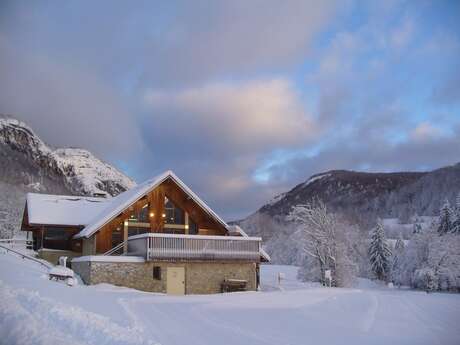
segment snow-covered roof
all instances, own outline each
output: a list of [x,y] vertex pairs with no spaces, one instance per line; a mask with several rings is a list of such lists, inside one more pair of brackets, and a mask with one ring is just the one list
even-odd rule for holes
[[128,190],[111,199],[110,205],[92,219],[83,230],[74,236],[76,238],[89,237],[99,230],[103,226],[112,220],[127,208],[144,196],[163,182],[169,178],[173,180],[181,189],[201,207],[211,216],[221,223],[227,229],[227,224],[188,187],[171,171],[169,170],[151,179]]
[[52,195],[32,193],[27,193],[27,203],[28,221],[30,225],[46,224],[47,225],[60,225],[85,226],[110,203],[110,199],[89,197]]

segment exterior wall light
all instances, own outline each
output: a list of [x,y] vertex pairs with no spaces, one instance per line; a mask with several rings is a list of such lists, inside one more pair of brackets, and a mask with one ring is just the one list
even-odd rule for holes
[[150,217],[154,217],[154,213],[152,211],[150,214]]
[[163,212],[162,217],[165,218],[166,216],[165,212],[164,214]]

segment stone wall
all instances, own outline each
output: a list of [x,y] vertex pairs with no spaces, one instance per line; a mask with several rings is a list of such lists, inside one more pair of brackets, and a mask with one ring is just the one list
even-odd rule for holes
[[91,283],[91,266],[90,268],[91,263],[87,261],[81,262],[77,262],[73,261],[72,260],[71,265],[72,270],[79,275],[85,284],[90,285]]
[[256,291],[256,263],[220,262],[192,262],[190,263],[185,263],[186,291],[187,294],[209,294],[221,292],[221,284],[224,279],[239,279],[248,281],[247,289],[251,291]]
[[[252,262],[183,262],[179,263],[161,262],[99,262],[81,261],[72,263],[72,267],[76,273],[78,273],[86,284],[110,283],[115,285],[128,287],[144,291],[166,293],[167,285],[167,267],[185,267],[185,288],[186,294],[206,294],[219,293],[221,290],[221,284],[224,279],[238,279],[247,280],[248,284],[248,290],[256,291],[256,264]],[[156,266],[161,267],[161,279],[155,279],[153,276],[153,268]]]

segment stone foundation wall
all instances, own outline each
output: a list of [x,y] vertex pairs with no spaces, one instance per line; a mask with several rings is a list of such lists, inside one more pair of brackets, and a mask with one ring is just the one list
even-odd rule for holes
[[185,286],[187,294],[209,294],[221,292],[221,284],[224,279],[236,279],[245,280],[248,282],[247,289],[250,291],[254,291],[257,289],[256,284],[256,263],[245,263],[219,262],[215,263],[205,262],[192,262],[185,264]]
[[[239,279],[248,281],[248,290],[256,291],[256,264],[252,262],[183,262],[179,263],[161,262],[146,262],[142,263],[126,262],[94,262],[87,261],[83,262],[73,262],[72,265],[73,270],[80,275],[86,284],[110,283],[115,285],[128,287],[144,291],[166,293],[167,285],[167,267],[185,267],[185,288],[186,294],[206,294],[219,293],[221,290],[221,284],[224,279]],[[153,276],[153,269],[156,265],[161,268],[161,279],[155,279]]]
[[71,266],[72,270],[80,276],[85,284],[90,285],[91,283],[91,276],[90,272],[91,272],[90,262],[77,262],[71,261]]

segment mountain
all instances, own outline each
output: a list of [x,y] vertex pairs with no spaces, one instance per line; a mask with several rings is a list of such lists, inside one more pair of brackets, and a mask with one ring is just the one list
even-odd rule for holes
[[398,218],[400,223],[408,223],[415,215],[422,216],[432,216],[437,215],[439,209],[446,197],[453,203],[460,190],[460,163],[455,165],[427,172],[370,173],[340,170],[333,170],[311,176],[309,179],[290,190],[277,196],[248,217],[237,222],[241,226],[250,234],[262,237],[269,253],[275,262],[290,264],[298,262],[301,255],[297,250],[293,250],[298,240],[295,235],[295,227],[286,218],[293,206],[306,203],[316,198],[322,200],[329,209],[339,214],[351,223],[356,224],[365,231],[369,230],[375,223],[377,218]]
[[40,139],[28,125],[11,117],[0,116],[0,159],[2,163],[0,167],[0,237],[9,236],[18,229],[25,198],[25,193],[30,191],[45,193],[79,195],[101,195],[114,196],[134,186],[134,182],[115,168],[99,159],[87,150],[76,148],[52,148]]

